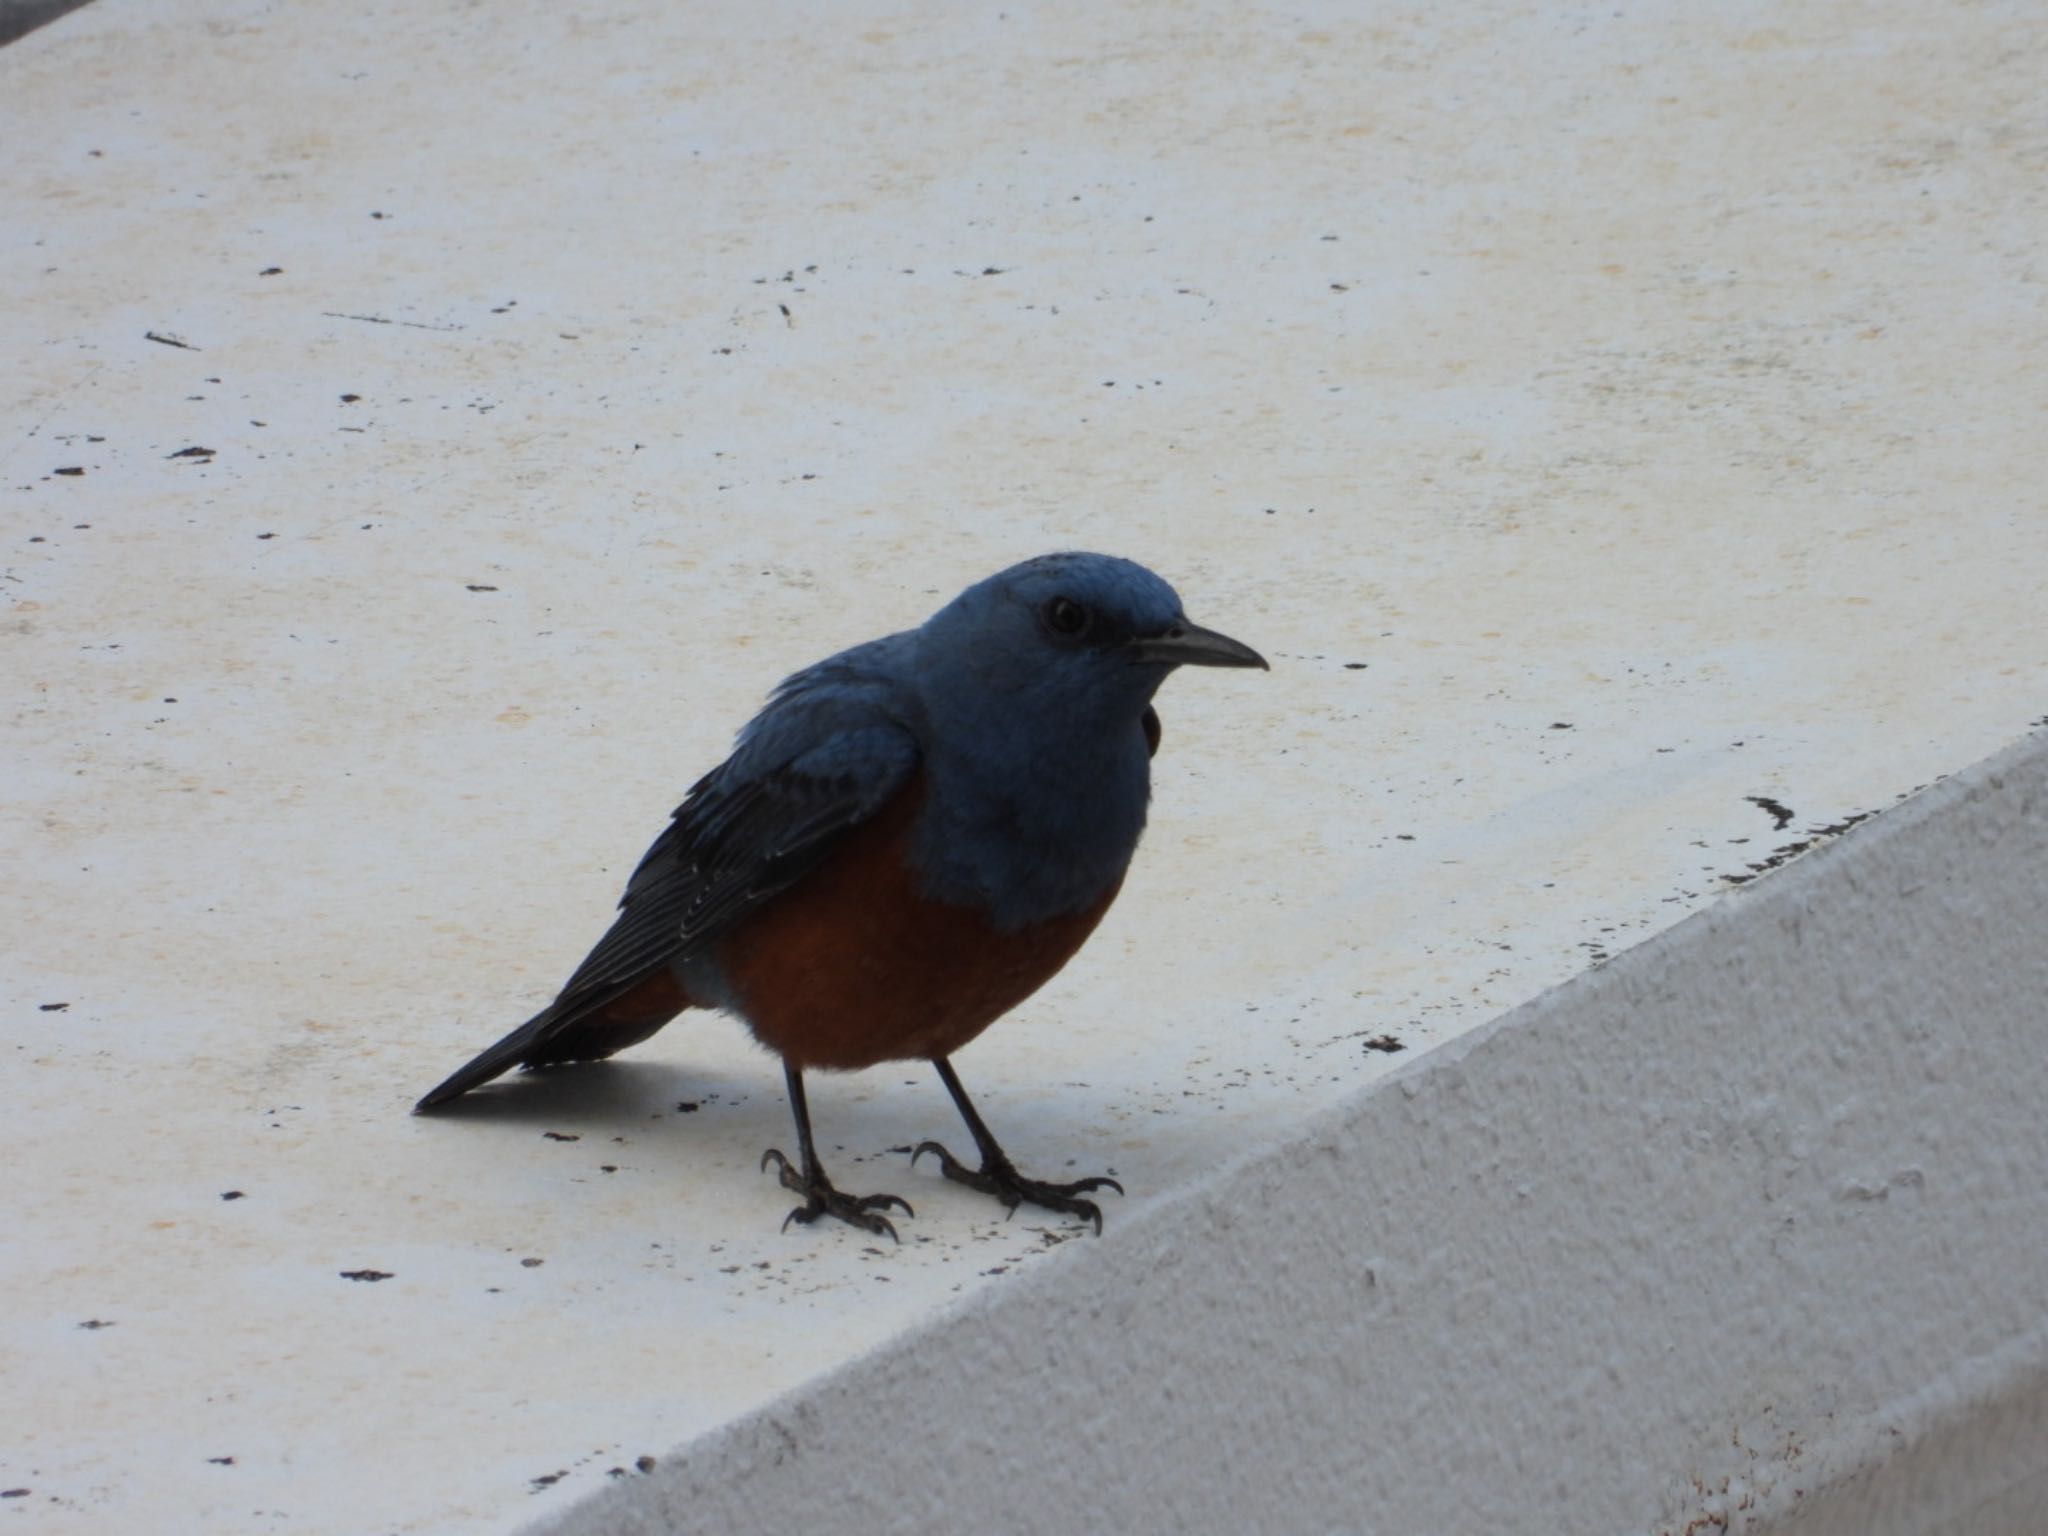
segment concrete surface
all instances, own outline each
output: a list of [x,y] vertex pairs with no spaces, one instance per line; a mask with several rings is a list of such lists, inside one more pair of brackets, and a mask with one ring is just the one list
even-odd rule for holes
[[[946,1310],[1111,1273],[1176,1221],[1185,1281],[1244,1272],[1195,1189],[1220,1167],[1397,1098],[1383,1080],[1431,1081],[1423,1054],[1709,906],[1767,865],[2014,741],[2046,711],[2044,608],[2041,36],[2023,5],[1631,7],[816,6],[341,8],[100,0],[0,52],[6,219],[0,222],[0,631],[8,699],[0,886],[12,1177],[0,1250],[0,1515],[38,1530],[488,1531],[553,1517],[596,1488],[675,1490],[637,1468],[864,1357]],[[812,1105],[837,1168],[918,1205],[901,1249],[776,1227],[787,1200],[754,1166],[787,1132],[777,1069],[721,1021],[694,1022],[608,1067],[516,1083],[447,1121],[409,1120],[410,1098],[545,997],[578,958],[665,813],[779,674],[831,647],[915,620],[964,582],[1025,553],[1080,544],[1146,558],[1277,671],[1170,684],[1153,832],[1110,923],[1058,983],[961,1057],[962,1072],[1020,1162],[1116,1173],[1130,1188],[1098,1246],[1029,1213],[1012,1223],[889,1150],[954,1127],[926,1071],[821,1081]],[[1702,1460],[1680,1439],[1594,1491],[1545,1478],[1540,1437],[1506,1448],[1537,1513],[1658,1488],[1646,1530]],[[1470,1116],[1439,1155],[1477,1179],[1495,1133]],[[1996,1232],[1982,1182],[1957,1184],[1949,1232]],[[1472,1407],[1470,1380],[1429,1378],[1422,1417]],[[1473,1325],[1505,1351],[1506,1274]],[[1640,1337],[1663,1337],[1658,1293],[1641,1286]]]

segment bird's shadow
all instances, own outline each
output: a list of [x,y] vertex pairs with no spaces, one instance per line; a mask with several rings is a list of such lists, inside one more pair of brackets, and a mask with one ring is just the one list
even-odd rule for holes
[[778,1121],[785,1113],[779,1086],[757,1078],[734,1076],[645,1061],[626,1063],[599,1061],[538,1068],[487,1084],[426,1113],[425,1119],[619,1130],[645,1121],[709,1107],[750,1110],[758,1102]]

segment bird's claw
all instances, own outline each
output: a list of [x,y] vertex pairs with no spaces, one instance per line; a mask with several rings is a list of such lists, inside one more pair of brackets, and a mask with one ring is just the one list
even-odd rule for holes
[[981,1169],[971,1169],[957,1160],[942,1144],[929,1140],[919,1143],[912,1152],[912,1164],[928,1152],[938,1157],[945,1178],[991,1195],[1001,1201],[1012,1216],[1021,1202],[1068,1214],[1092,1223],[1099,1237],[1104,1223],[1099,1205],[1080,1196],[1106,1187],[1121,1196],[1126,1192],[1117,1180],[1106,1176],[1091,1177],[1060,1185],[1023,1177],[1005,1158],[986,1159]]
[[811,1181],[777,1148],[764,1152],[760,1165],[762,1172],[775,1165],[781,1186],[805,1197],[805,1203],[791,1210],[781,1225],[784,1232],[792,1222],[808,1225],[825,1215],[901,1243],[893,1224],[879,1212],[898,1207],[905,1216],[915,1217],[911,1205],[900,1197],[885,1193],[856,1197],[841,1193],[820,1174]]

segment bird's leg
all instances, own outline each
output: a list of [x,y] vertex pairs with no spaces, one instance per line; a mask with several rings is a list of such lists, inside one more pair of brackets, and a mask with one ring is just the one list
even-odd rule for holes
[[944,1177],[997,1197],[1013,1215],[1021,1201],[1077,1216],[1094,1224],[1098,1236],[1102,1229],[1102,1213],[1095,1203],[1079,1196],[1105,1187],[1123,1195],[1123,1187],[1112,1177],[1093,1177],[1065,1184],[1046,1183],[1021,1176],[992,1136],[970,1100],[946,1057],[933,1057],[932,1063],[951,1095],[977,1145],[982,1164],[978,1170],[966,1168],[942,1144],[928,1140],[919,1144],[912,1153],[912,1163],[927,1152],[937,1155]]
[[879,1213],[895,1205],[907,1216],[915,1216],[910,1204],[891,1193],[854,1197],[843,1194],[831,1185],[816,1154],[801,1069],[785,1060],[786,1083],[798,1134],[801,1171],[778,1149],[771,1149],[762,1156],[761,1167],[765,1171],[771,1163],[777,1165],[782,1186],[805,1197],[805,1203],[791,1210],[783,1224],[785,1230],[791,1221],[808,1224],[823,1216],[831,1216],[856,1227],[900,1241],[891,1222]]

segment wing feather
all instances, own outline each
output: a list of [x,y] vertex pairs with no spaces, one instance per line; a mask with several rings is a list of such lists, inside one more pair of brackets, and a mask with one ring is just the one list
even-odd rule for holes
[[870,817],[907,785],[920,761],[916,743],[901,727],[885,724],[840,734],[789,762],[739,779],[730,762],[698,783],[636,869],[622,898],[620,916],[567,983],[563,994],[606,988],[709,944],[817,865],[842,834]]
[[[867,820],[910,784],[922,760],[902,679],[908,636],[899,634],[841,654],[787,679],[742,734],[732,756],[692,787],[628,880],[618,917],[547,1008],[457,1071],[420,1101],[423,1110],[444,1102],[511,1068],[605,1055],[622,1044],[619,1028],[599,1018],[606,1007],[657,971],[700,952],[814,868],[850,829]],[[660,1026],[657,1021],[627,1039],[644,1038]]]

